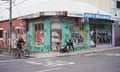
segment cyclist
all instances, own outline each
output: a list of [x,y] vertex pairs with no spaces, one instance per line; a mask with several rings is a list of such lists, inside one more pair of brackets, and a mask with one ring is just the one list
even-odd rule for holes
[[21,58],[22,49],[25,44],[25,42],[23,38],[21,37],[23,36],[20,36],[17,42],[17,48],[19,52],[18,57]]

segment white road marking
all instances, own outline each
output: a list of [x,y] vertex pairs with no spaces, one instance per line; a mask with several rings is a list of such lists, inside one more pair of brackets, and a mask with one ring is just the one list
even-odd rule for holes
[[25,63],[36,65],[40,65],[50,67],[62,66],[67,65],[76,64],[74,62],[70,62],[59,60],[48,60],[42,63],[33,61],[32,60],[30,61],[25,61]]
[[61,64],[57,64],[49,66],[50,67],[62,66],[74,64],[76,63],[71,62],[69,63]]
[[48,67],[53,67],[60,66],[67,65],[65,64],[55,64]]
[[70,62],[58,60],[54,61],[48,61],[44,66],[52,67],[61,66],[73,64],[76,64],[74,62]]
[[69,64],[76,64],[73,62],[69,62]]
[[102,53],[100,54],[93,53],[89,54],[85,54],[84,56],[89,56],[98,55],[111,56],[120,56],[120,53]]
[[103,55],[110,56],[120,56],[120,53],[106,53]]
[[36,71],[39,72],[47,72],[57,70],[62,69],[62,67],[58,67],[58,68],[46,69],[47,70]]
[[44,61],[49,61],[51,59],[44,59]]
[[90,54],[86,54],[83,56],[92,56],[97,54],[92,53]]
[[41,65],[42,63],[31,61],[24,61],[27,63],[37,65]]

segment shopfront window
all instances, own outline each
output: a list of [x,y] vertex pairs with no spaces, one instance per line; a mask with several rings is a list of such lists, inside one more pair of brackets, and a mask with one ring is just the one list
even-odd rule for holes
[[101,24],[95,25],[96,24],[92,25],[91,24],[90,37],[91,35],[91,40],[93,40],[93,41],[96,45],[103,44],[111,44],[112,42],[112,29],[111,25],[105,25]]
[[79,45],[84,44],[85,38],[84,24],[82,23],[73,23],[75,24],[71,24],[70,27],[71,37],[73,40],[74,45]]
[[43,45],[44,43],[44,26],[42,22],[40,23],[36,23],[34,26],[34,44],[37,45]]

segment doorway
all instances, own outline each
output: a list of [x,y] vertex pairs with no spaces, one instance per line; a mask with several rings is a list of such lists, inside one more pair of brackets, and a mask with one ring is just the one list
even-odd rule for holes
[[61,30],[51,30],[51,45],[52,51],[59,51],[61,47]]
[[61,22],[51,22],[51,50],[54,51],[59,51],[61,47],[61,41],[62,37],[61,28]]

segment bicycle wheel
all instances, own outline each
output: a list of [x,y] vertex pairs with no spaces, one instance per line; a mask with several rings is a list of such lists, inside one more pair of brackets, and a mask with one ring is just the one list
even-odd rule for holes
[[19,53],[18,49],[15,49],[13,52],[13,56],[14,58],[18,58],[18,53]]
[[24,50],[20,50],[19,56],[20,60],[22,58],[24,58]]
[[25,57],[29,57],[30,55],[30,51],[26,49],[24,49],[24,55]]

